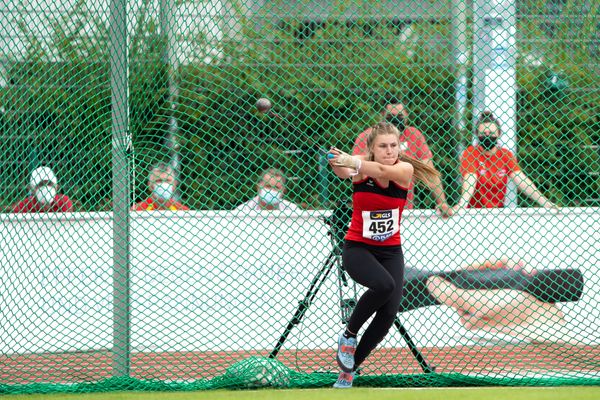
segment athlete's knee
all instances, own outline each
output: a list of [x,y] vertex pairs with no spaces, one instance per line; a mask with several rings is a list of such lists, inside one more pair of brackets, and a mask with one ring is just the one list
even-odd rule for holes
[[392,296],[396,289],[396,283],[391,279],[386,279],[379,281],[376,288],[373,289],[377,292],[377,293],[383,297],[388,298]]

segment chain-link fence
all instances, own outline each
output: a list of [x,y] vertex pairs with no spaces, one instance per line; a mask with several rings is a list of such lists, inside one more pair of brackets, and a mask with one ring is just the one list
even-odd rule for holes
[[415,185],[402,216],[401,233],[407,268],[403,299],[392,329],[359,370],[356,385],[397,386],[599,384],[600,180],[600,4],[587,0],[323,1],[32,1],[10,0],[0,7],[0,102],[1,166],[0,392],[142,389],[198,389],[232,387],[308,387],[332,385],[337,375],[335,356],[338,336],[363,289],[342,270],[340,248],[349,219],[352,184],[333,175],[325,154],[332,145],[350,153],[362,149],[359,134],[385,118],[400,128],[402,150],[440,170],[442,179],[433,185]]

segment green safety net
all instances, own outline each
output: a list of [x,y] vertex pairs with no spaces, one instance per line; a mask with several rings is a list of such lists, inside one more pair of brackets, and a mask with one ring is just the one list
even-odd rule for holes
[[[402,214],[401,234],[406,266],[403,300],[387,336],[360,367],[355,386],[600,385],[600,197],[600,2],[564,0],[259,1],[230,0],[92,1],[7,0],[0,7],[0,212],[0,393],[284,387],[327,387],[335,383],[337,338],[364,289],[343,270],[341,250],[351,211],[352,182],[334,176],[326,155],[331,145],[350,153],[359,134],[385,118],[386,104],[402,103],[405,113],[400,148],[441,171],[440,183],[412,187],[414,198]],[[470,192],[479,193],[482,179],[499,200],[488,208],[467,207]],[[478,133],[501,128],[497,150],[485,153]],[[477,124],[483,111],[492,115],[498,123]],[[497,172],[485,163],[504,156]],[[476,150],[482,158],[468,162]]]

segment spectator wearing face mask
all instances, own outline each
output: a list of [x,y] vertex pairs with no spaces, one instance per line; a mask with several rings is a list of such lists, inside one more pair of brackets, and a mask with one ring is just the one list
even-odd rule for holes
[[269,210],[296,211],[301,209],[297,205],[284,199],[286,188],[286,178],[282,171],[274,168],[270,168],[262,172],[257,187],[258,195],[236,207],[236,211]]
[[158,163],[152,167],[149,176],[148,186],[152,194],[145,200],[134,205],[133,210],[138,211],[168,210],[175,211],[184,211],[190,208],[175,199],[175,192],[177,184],[172,167],[165,163]]
[[33,170],[30,177],[29,188],[31,195],[14,205],[13,212],[18,213],[51,212],[73,212],[73,207],[72,201],[66,195],[58,193],[58,184],[56,176],[50,167],[42,166]]
[[[386,122],[390,123],[397,127],[400,133],[400,150],[407,156],[423,162],[434,169],[433,155],[422,132],[414,126],[407,126],[408,112],[403,103],[395,98],[386,99],[384,108],[381,113]],[[432,192],[436,202],[436,206],[442,216],[447,217],[452,215],[453,209],[448,205],[442,183],[440,177],[436,175],[436,177],[426,184]],[[371,132],[371,127],[360,134],[355,140],[352,155],[366,155],[367,151],[367,140],[368,136]],[[405,209],[412,209],[414,206],[414,195],[413,184],[411,184]]]
[[475,125],[475,134],[478,144],[469,146],[463,153],[460,160],[460,169],[463,180],[461,195],[458,203],[454,208],[455,213],[464,208],[497,208],[504,207],[508,181],[512,180],[518,188],[533,200],[539,203],[542,207],[556,209],[556,205],[547,199],[521,169],[514,154],[509,150],[498,146],[498,139],[501,133],[501,127],[499,122],[490,111],[484,111],[480,116]]

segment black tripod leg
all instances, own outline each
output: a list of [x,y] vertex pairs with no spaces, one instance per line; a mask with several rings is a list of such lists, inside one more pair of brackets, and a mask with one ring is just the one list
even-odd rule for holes
[[324,264],[312,281],[306,294],[303,300],[299,301],[299,305],[291,319],[280,337],[276,345],[269,355],[269,358],[275,358],[279,352],[284,343],[294,326],[300,322],[309,306],[310,306],[313,300],[321,286],[326,279],[335,264],[336,257],[332,252],[328,257]]
[[422,369],[424,373],[431,373],[435,371],[435,367],[431,367],[415,344],[407,331],[401,323],[398,317],[395,317],[394,323],[404,340],[407,344],[411,352],[419,364]]

